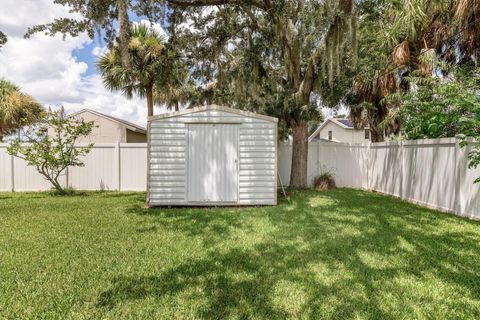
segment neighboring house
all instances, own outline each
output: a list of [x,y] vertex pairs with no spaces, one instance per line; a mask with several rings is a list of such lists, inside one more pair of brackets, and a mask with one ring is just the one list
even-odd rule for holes
[[361,143],[370,142],[370,131],[368,127],[363,129],[355,129],[352,124],[350,120],[346,119],[329,118],[319,126],[315,132],[309,137],[309,141],[326,140],[334,142],[355,143]]
[[147,130],[143,127],[125,120],[108,115],[89,109],[84,109],[69,116],[82,118],[86,121],[94,121],[95,126],[90,134],[87,138],[81,139],[77,142],[84,143],[112,143],[116,142],[125,143],[143,143],[147,142]]

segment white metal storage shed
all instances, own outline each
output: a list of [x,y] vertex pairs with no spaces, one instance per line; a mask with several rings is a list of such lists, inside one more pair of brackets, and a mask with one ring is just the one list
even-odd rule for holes
[[248,205],[275,205],[277,201],[277,128],[278,119],[254,113],[213,105],[172,113],[150,117],[148,123],[148,136],[149,144],[148,159],[149,163],[148,172],[147,202],[149,206],[169,206]]

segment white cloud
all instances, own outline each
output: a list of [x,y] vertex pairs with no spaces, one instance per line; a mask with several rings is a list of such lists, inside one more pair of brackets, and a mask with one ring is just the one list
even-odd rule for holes
[[55,103],[58,101],[77,101],[81,98],[78,93],[78,85],[81,81],[82,75],[86,72],[88,67],[86,63],[78,61],[72,56],[72,52],[91,42],[85,35],[77,38],[68,38],[64,41],[60,35],[53,37],[49,37],[38,34],[27,40],[19,37],[11,37],[0,52],[0,75],[17,84],[24,90],[43,103]]
[[47,23],[53,21],[54,18],[63,17],[68,17],[77,19],[81,17],[76,14],[72,14],[68,12],[69,8],[59,5],[54,4],[52,0],[2,0],[2,10],[0,10],[0,22],[1,30],[9,36],[16,37],[23,37],[29,27],[34,25]]
[[[2,9],[0,13],[0,29],[8,35],[8,42],[0,51],[0,77],[4,77],[20,86],[26,92],[32,95],[40,102],[46,105],[53,106],[63,105],[68,113],[84,108],[89,108],[145,125],[146,121],[146,100],[138,98],[127,99],[118,92],[113,93],[105,89],[98,74],[87,75],[88,65],[74,57],[74,51],[93,43],[85,34],[75,38],[67,37],[64,41],[61,35],[51,37],[36,33],[31,39],[23,39],[24,34],[29,26],[37,24],[50,22],[55,18],[69,16],[68,9],[59,5],[54,5],[52,0],[2,0]],[[107,51],[107,47],[95,46],[91,53],[95,58]],[[152,25],[162,34],[166,34],[158,24]],[[162,108],[157,108],[156,113],[162,112]]]
[[152,28],[160,34],[160,36],[164,38],[164,40],[168,39],[168,35],[161,25],[158,23],[153,22],[153,23],[148,20],[144,19],[141,19],[143,20],[133,22],[134,25],[142,24],[150,28]]
[[[201,31],[195,28],[193,19],[191,18],[187,18],[184,22],[177,26],[181,30],[189,30],[193,32],[196,32]],[[206,7],[201,8],[199,13],[195,13],[195,16],[200,17],[206,17],[211,14],[214,13],[218,12],[218,7],[214,6],[206,6]],[[205,29],[203,31],[207,29],[212,26],[213,26],[214,21],[211,21],[205,25]]]
[[107,46],[95,46],[92,50],[92,52],[91,52],[94,57],[99,57],[103,55],[108,52],[108,50]]
[[[100,75],[93,75],[84,78],[82,86],[79,89],[82,100],[81,102],[67,102],[63,104],[68,113],[73,112],[85,108],[89,108],[104,113],[131,121],[146,126],[147,112],[146,100],[136,97],[128,99],[118,92],[111,92],[104,87]],[[155,107],[155,112],[156,114],[165,112],[166,110],[161,107]]]

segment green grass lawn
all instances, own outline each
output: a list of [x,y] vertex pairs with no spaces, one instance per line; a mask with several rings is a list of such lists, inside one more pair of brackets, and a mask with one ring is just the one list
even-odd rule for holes
[[0,318],[82,319],[243,318],[323,318],[327,319],[364,318],[386,319],[391,318],[480,318],[480,223],[418,207],[393,198],[356,190],[340,189],[326,192],[294,192],[288,201],[282,199],[277,207],[144,209],[145,194],[91,193],[81,196],[59,197],[44,193],[0,194]]

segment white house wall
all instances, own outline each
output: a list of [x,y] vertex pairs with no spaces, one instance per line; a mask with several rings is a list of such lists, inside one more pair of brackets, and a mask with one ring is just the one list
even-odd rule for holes
[[349,129],[343,127],[329,120],[325,125],[319,132],[317,137],[323,139],[328,140],[329,135],[328,134],[329,131],[332,131],[332,141],[336,142],[349,143],[366,143],[371,141],[365,138],[365,130]]
[[83,119],[86,121],[93,121],[95,126],[92,130],[88,137],[79,139],[78,143],[103,143],[126,142],[126,126],[95,114],[85,111],[75,116],[75,117]]

